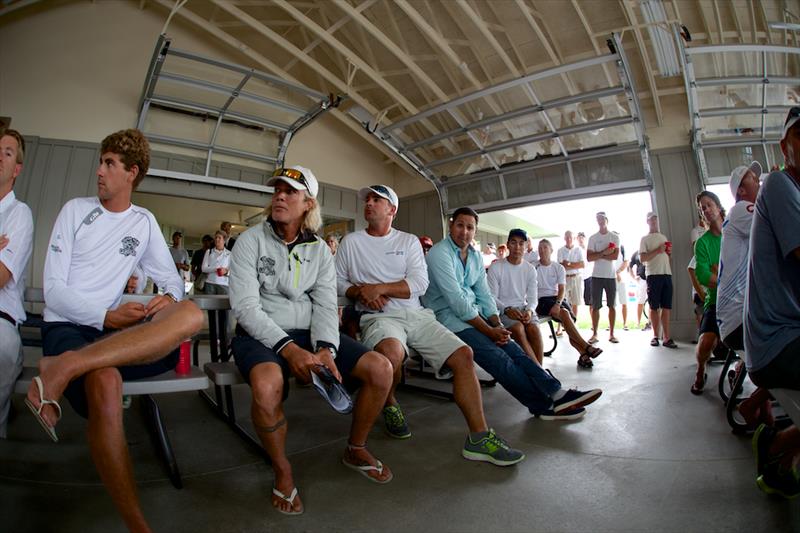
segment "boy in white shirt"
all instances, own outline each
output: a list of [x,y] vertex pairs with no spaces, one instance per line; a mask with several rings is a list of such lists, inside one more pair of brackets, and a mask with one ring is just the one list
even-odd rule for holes
[[[135,531],[149,531],[139,503],[123,426],[122,407],[122,381],[157,375],[173,368],[177,362],[177,346],[202,326],[202,313],[192,302],[183,301],[184,286],[155,219],[150,212],[131,203],[132,192],[145,176],[149,165],[149,144],[140,131],[130,128],[108,136],[101,143],[97,197],[70,199],[61,210],[52,231],[44,267],[45,325],[42,329],[43,357],[39,363],[40,376],[35,377],[27,394],[26,403],[51,438],[57,441],[54,427],[61,415],[58,399],[64,394],[78,413],[88,419],[87,437],[94,463],[128,529]],[[145,305],[132,302],[119,305],[123,291],[137,266],[167,292],[156,296]]]
[[5,438],[10,407],[10,398],[16,380],[22,370],[23,362],[23,353],[18,327],[26,318],[23,306],[23,298],[25,286],[25,269],[31,254],[33,234],[33,223],[31,211],[27,205],[16,199],[13,189],[16,179],[22,170],[24,151],[24,139],[16,130],[0,131],[0,438]]
[[543,347],[541,335],[534,310],[537,302],[537,279],[535,267],[523,259],[527,243],[527,233],[521,229],[512,229],[509,233],[507,243],[509,254],[507,258],[496,261],[488,268],[487,279],[489,289],[497,304],[501,322],[511,333],[512,337],[529,357],[534,358],[541,366],[543,359]]
[[547,239],[541,239],[538,249],[540,263],[537,269],[538,293],[539,297],[536,309],[536,313],[541,316],[549,315],[556,321],[562,324],[568,336],[570,343],[580,354],[577,364],[582,368],[591,368],[593,364],[592,360],[601,354],[602,350],[593,346],[582,338],[574,323],[575,318],[571,313],[570,305],[565,302],[566,279],[565,268],[560,264],[551,261],[552,245]]
[[409,347],[415,349],[441,376],[452,370],[455,401],[463,413],[470,431],[461,454],[468,460],[486,461],[499,466],[513,465],[526,458],[523,453],[510,447],[487,425],[483,411],[480,387],[473,363],[472,350],[452,332],[439,323],[431,310],[423,308],[420,299],[429,286],[427,266],[419,240],[413,235],[394,229],[391,225],[398,209],[398,197],[392,189],[384,185],[374,185],[359,190],[359,197],[364,203],[364,216],[368,224],[367,229],[349,234],[343,238],[335,256],[338,292],[356,301],[356,310],[363,312],[360,322],[363,344],[387,357],[394,369],[394,380],[383,411],[386,431],[391,436],[402,440],[412,436],[395,396],[395,391],[401,377],[403,363]]

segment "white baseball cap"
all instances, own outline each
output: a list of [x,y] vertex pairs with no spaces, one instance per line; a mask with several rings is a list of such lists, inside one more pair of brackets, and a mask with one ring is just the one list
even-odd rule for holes
[[311,170],[305,167],[299,166],[290,166],[292,167],[278,168],[274,171],[273,176],[267,181],[267,186],[274,186],[278,181],[282,181],[288,184],[296,190],[307,190],[312,197],[316,198],[319,190],[318,182],[315,176]]
[[800,120],[800,106],[795,106],[790,109],[787,116],[783,129],[781,140],[785,139],[787,135],[789,130]]
[[748,171],[752,171],[758,180],[762,173],[762,167],[758,161],[754,161],[750,166],[743,165],[735,168],[732,172],[729,181],[730,190],[735,200],[736,198],[737,192],[742,180]]
[[390,187],[378,184],[379,185],[374,185],[360,189],[358,195],[360,201],[365,201],[368,194],[371,192],[389,201],[394,207],[399,208],[397,195]]

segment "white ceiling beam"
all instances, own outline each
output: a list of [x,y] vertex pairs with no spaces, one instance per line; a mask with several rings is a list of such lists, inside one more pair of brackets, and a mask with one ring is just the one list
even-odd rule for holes
[[[596,41],[593,37],[593,32],[587,18],[583,12],[577,0],[572,0],[572,4],[573,8],[578,15],[582,25],[591,42],[592,46],[597,56],[603,55],[603,51]],[[610,86],[614,85],[614,82],[606,64],[602,66],[608,85]]]
[[[348,17],[343,17],[332,24],[330,24],[323,10],[320,10],[320,15],[332,33],[348,22]],[[326,52],[326,55],[335,63],[339,66],[341,72],[344,76],[347,71],[347,66],[340,56],[332,56]],[[316,38],[303,49],[303,52],[308,55],[323,42],[321,38]],[[296,56],[290,60],[284,68],[289,71],[299,60]],[[299,27],[299,24],[296,20],[292,22]]]
[[636,15],[627,0],[619,0],[630,22],[634,27],[634,33],[637,45],[645,71],[646,77],[651,93],[654,95],[653,100],[658,126],[663,126],[663,114],[659,97],[657,85],[655,79],[642,34],[638,26]]
[[[765,8],[762,0],[758,0],[759,11],[762,17],[767,37],[768,44],[773,44],[772,33],[768,21]],[[784,30],[784,36],[788,33]],[[782,44],[786,44],[785,38]],[[785,18],[785,11],[784,13],[784,20]]]

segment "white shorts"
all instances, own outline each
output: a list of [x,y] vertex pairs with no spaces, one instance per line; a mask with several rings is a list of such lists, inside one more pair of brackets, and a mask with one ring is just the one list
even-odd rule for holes
[[582,302],[583,294],[583,281],[580,275],[567,276],[566,281],[566,299],[573,308],[580,305]]
[[644,304],[647,300],[647,282],[643,279],[639,279],[637,283],[638,283],[638,292],[637,296],[638,300],[638,304]]
[[619,306],[623,305],[627,305],[628,301],[627,292],[627,283],[626,278],[623,277],[619,282],[618,280],[616,284],[617,296],[617,300],[616,304]]
[[436,320],[433,310],[423,308],[402,310],[385,313],[367,313],[362,316],[360,323],[362,334],[361,342],[371,350],[384,339],[395,338],[401,343],[407,354],[410,347],[420,354],[426,362],[433,367],[438,377],[443,378],[450,376],[450,369],[445,366],[446,360],[457,350],[467,345],[453,333]]

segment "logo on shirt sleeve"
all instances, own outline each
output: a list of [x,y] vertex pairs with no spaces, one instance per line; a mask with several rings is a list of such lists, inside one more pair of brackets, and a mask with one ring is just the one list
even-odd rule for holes
[[136,256],[136,248],[141,243],[136,238],[127,236],[122,239],[122,248],[120,248],[119,253],[125,256]]

